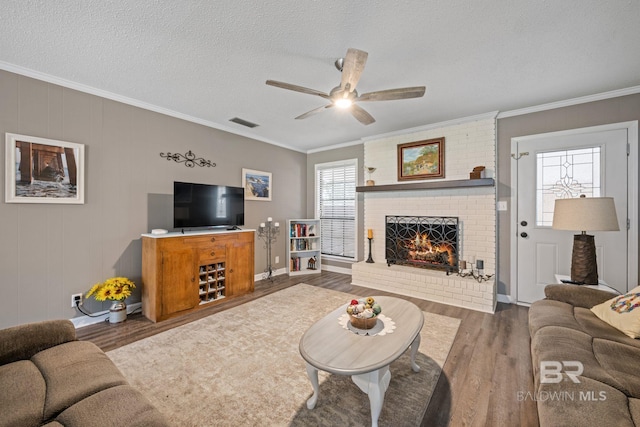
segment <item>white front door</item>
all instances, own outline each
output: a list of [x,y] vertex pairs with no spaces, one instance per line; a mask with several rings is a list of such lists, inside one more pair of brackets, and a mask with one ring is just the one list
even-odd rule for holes
[[628,288],[628,260],[627,256],[628,236],[627,228],[628,180],[628,129],[623,129],[565,132],[518,138],[514,139],[512,144],[517,170],[517,197],[516,210],[512,216],[518,222],[513,229],[517,231],[517,301],[524,303],[530,303],[544,298],[544,286],[556,282],[555,274],[570,275],[573,235],[580,232],[553,230],[552,225],[555,198],[574,198],[584,194],[588,197],[614,197],[620,232],[595,232],[588,230],[595,238],[599,279],[621,292],[626,292]]

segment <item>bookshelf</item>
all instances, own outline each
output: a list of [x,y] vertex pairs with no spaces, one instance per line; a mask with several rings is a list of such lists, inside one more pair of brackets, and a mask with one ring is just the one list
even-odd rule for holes
[[290,276],[306,274],[315,274],[321,272],[321,252],[320,229],[320,220],[316,219],[291,219],[287,221],[287,231],[288,235],[287,248],[287,271]]

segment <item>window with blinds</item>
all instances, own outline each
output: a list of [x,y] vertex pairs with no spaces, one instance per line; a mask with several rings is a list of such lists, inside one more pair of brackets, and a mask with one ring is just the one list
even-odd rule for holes
[[321,220],[321,251],[323,255],[329,255],[351,259],[356,259],[356,209],[357,159],[352,160],[320,164],[316,164],[316,217]]

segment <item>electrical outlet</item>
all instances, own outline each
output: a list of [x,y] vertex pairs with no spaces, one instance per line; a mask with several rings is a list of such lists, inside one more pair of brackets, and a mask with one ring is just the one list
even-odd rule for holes
[[75,309],[76,305],[82,305],[82,300],[83,294],[81,293],[77,293],[79,294],[73,294],[72,296],[72,300],[71,307]]
[[275,259],[275,263],[278,264],[279,262],[279,256],[276,256]]

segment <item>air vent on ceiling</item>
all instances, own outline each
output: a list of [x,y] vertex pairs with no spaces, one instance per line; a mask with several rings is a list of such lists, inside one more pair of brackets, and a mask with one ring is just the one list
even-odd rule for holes
[[259,126],[259,125],[242,119],[237,117],[233,117],[235,118],[230,119],[230,121],[247,127],[252,128]]

